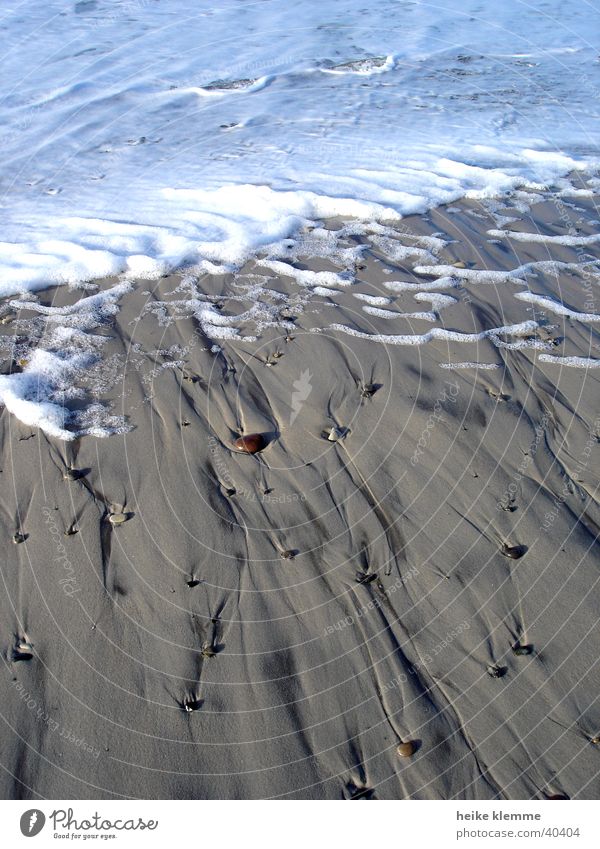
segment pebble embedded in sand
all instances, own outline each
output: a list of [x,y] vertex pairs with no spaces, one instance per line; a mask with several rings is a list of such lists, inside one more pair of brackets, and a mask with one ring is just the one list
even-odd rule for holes
[[16,532],[13,536],[13,543],[18,544],[25,542],[26,538],[27,538],[26,535],[21,532]]
[[417,748],[416,744],[412,741],[406,741],[398,745],[396,751],[398,756],[402,758],[407,758],[411,757],[416,752]]
[[377,573],[368,573],[360,571],[355,572],[355,582],[362,584],[367,584],[371,582],[377,578]]
[[64,480],[70,481],[74,481],[79,478],[81,474],[79,470],[68,468],[63,474]]
[[502,546],[501,552],[503,555],[511,559],[520,559],[527,551],[527,547],[523,545],[509,546],[507,543]]
[[364,398],[369,398],[373,396],[379,387],[375,384],[368,383],[361,386],[361,396]]
[[213,647],[209,644],[204,644],[201,651],[201,656],[208,659],[216,656],[216,652]]
[[512,647],[513,653],[517,656],[527,656],[533,653],[533,646],[528,644],[527,645],[523,644],[518,644]]
[[504,676],[507,671],[507,667],[501,667],[497,665],[491,665],[487,667],[487,673],[493,678],[500,678]]
[[127,513],[111,513],[108,517],[108,521],[113,525],[119,525],[124,523],[128,521],[131,515]]
[[26,660],[30,660],[33,656],[33,648],[32,644],[25,640],[20,640],[16,645],[13,651],[13,661]]
[[267,444],[265,437],[259,433],[255,433],[240,437],[233,442],[233,447],[237,452],[249,454],[254,454],[263,450]]
[[348,434],[348,429],[339,427],[332,427],[327,429],[322,432],[322,437],[332,442],[338,441],[344,438]]
[[282,559],[291,560],[295,558],[296,554],[296,550],[285,550],[280,552],[280,555]]
[[591,738],[590,742],[594,745],[600,745],[600,735],[594,736],[596,737]]

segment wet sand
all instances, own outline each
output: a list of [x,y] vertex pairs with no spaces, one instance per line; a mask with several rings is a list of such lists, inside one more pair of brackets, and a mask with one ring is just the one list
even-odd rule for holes
[[[81,385],[125,416],[131,431],[103,439],[88,436],[64,442],[22,423],[2,407],[2,624],[1,797],[6,798],[125,798],[494,799],[599,798],[600,666],[598,658],[600,370],[556,362],[551,357],[600,358],[598,324],[562,315],[514,296],[528,291],[559,300],[575,313],[600,314],[600,245],[521,241],[487,233],[502,229],[580,238],[598,233],[594,198],[582,195],[559,199],[546,192],[493,203],[465,202],[400,222],[398,244],[421,252],[396,251],[370,234],[347,234],[347,245],[366,244],[353,284],[318,294],[274,267],[251,263],[238,275],[194,275],[193,269],[155,281],[136,281],[110,322],[95,332],[107,336],[102,363]],[[436,305],[415,298],[427,281],[451,277],[450,285],[432,290],[454,298],[431,320],[396,315],[436,310]],[[62,287],[26,297],[53,306],[75,302],[86,293]],[[480,336],[475,341],[437,335],[420,345],[398,343],[398,335],[428,334],[434,327]],[[264,433],[268,446],[253,456],[231,450],[237,436]],[[297,269],[336,271],[329,261],[309,255],[293,261]],[[210,337],[217,318],[255,339]],[[536,321],[526,329],[483,336],[483,332]],[[3,372],[18,368],[5,343]],[[475,270],[502,272],[491,281],[469,273]],[[536,266],[514,276],[525,264],[554,261],[565,265]],[[420,289],[384,286],[391,281],[417,283]],[[11,317],[0,329],[9,338],[16,327]],[[408,741],[410,757],[400,757],[396,747]],[[116,512],[128,520],[112,525],[108,517]]]

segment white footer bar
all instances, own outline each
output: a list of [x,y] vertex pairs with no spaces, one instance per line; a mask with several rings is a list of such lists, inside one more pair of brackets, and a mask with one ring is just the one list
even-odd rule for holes
[[597,849],[600,845],[600,801],[473,802],[411,801],[379,802],[374,805],[301,801],[87,801],[0,801],[0,830],[3,847],[62,845],[70,844],[124,847],[171,847],[178,841],[186,841],[186,845],[217,847],[236,849],[251,841],[262,849],[324,849],[328,847],[377,846],[378,841],[391,839],[393,849],[410,845],[420,849],[434,839],[436,847],[534,846],[567,847],[574,849]]

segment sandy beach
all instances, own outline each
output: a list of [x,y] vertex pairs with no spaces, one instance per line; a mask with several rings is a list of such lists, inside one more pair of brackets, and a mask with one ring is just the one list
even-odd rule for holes
[[[87,288],[60,286],[1,300],[2,375],[26,374],[36,351],[102,354],[77,374],[76,392],[64,394],[64,423],[51,410],[42,428],[28,422],[24,407],[1,408],[2,657],[1,796],[7,799],[505,799],[598,798],[600,766],[600,673],[597,632],[600,426],[599,385],[600,248],[595,191],[576,174],[571,186],[516,193],[490,201],[464,201],[381,227],[328,218],[276,253],[260,254],[237,274],[211,275],[190,267],[157,280],[111,277]],[[232,450],[238,436],[262,433],[266,447],[252,456]],[[97,439],[93,428],[110,427],[123,431]],[[68,438],[75,421],[90,434]]]

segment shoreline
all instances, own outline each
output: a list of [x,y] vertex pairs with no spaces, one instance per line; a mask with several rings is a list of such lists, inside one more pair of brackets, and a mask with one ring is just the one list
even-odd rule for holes
[[[64,442],[1,409],[5,565],[1,598],[5,691],[2,798],[267,798],[488,799],[597,798],[598,685],[595,597],[600,513],[597,478],[600,426],[598,371],[545,357],[600,359],[600,336],[590,314],[600,314],[600,245],[588,239],[598,231],[594,197],[556,198],[542,191],[436,208],[389,231],[332,220],[300,236],[285,259],[260,256],[235,275],[195,275],[192,268],[156,281],[130,281],[116,299],[106,295],[121,280],[107,279],[98,291],[60,287],[1,301],[3,372],[26,374],[34,350],[99,356],[65,375],[80,390],[63,405],[76,416],[51,422],[64,428],[128,428],[104,439],[81,435]],[[241,433],[264,433],[267,446],[254,456],[231,450]],[[489,235],[499,229],[545,235],[549,242]],[[375,338],[428,337],[424,344],[383,344]],[[17,685],[34,700],[49,722],[24,707]],[[397,746],[413,741],[413,755],[399,759]],[[7,341],[13,331],[25,338],[13,349]],[[75,305],[99,293],[92,307]]]

